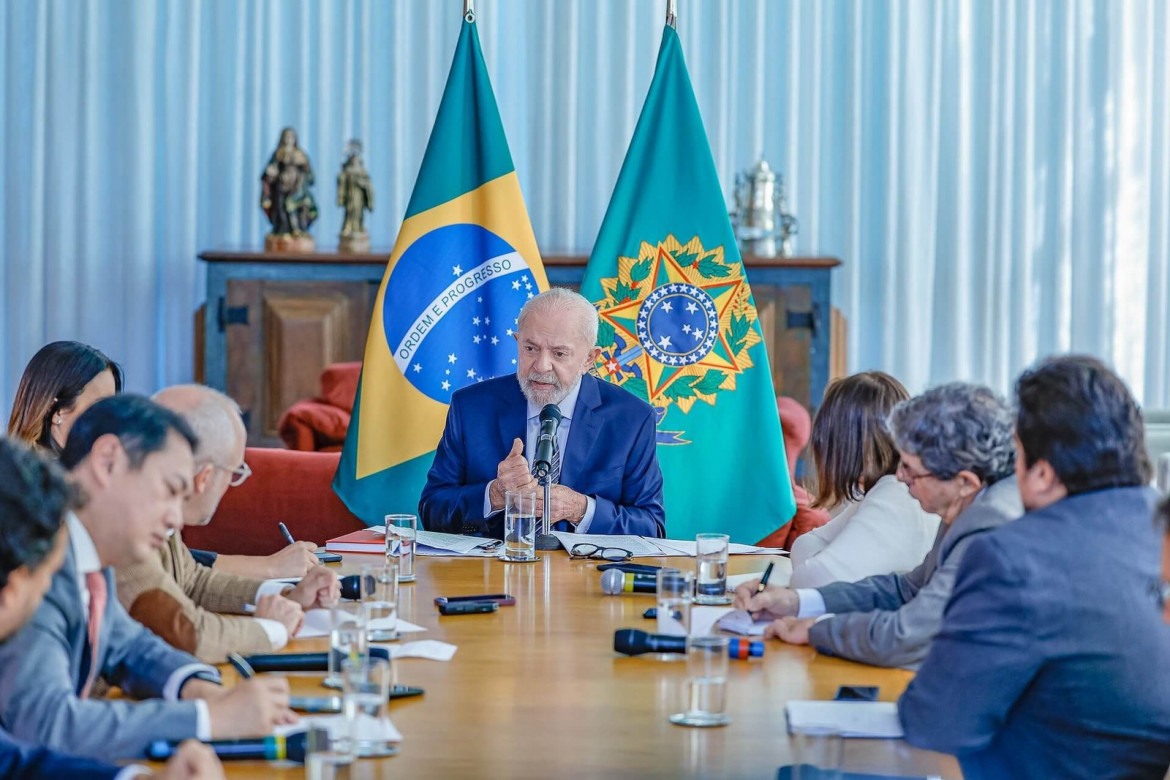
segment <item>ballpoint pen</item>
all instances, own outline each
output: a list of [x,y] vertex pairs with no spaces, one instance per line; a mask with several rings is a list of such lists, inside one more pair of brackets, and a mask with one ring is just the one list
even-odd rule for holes
[[762,593],[766,587],[772,571],[773,570],[774,562],[770,560],[764,572],[760,582],[757,587],[757,593]]
[[295,544],[295,540],[289,531],[286,525],[282,522],[278,522],[278,526],[281,533],[285,538],[289,545]]

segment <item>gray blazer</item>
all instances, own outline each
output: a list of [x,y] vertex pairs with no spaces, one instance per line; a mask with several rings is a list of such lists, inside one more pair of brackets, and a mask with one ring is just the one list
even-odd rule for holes
[[121,687],[128,697],[152,699],[143,702],[78,698],[90,666],[85,612],[82,604],[72,548],[68,547],[63,568],[55,575],[46,598],[28,624],[0,648],[0,724],[16,738],[77,756],[110,759],[142,757],[149,742],[156,739],[179,740],[197,736],[197,713],[194,701],[160,701],[166,681],[177,668],[199,663],[196,658],[173,648],[129,618],[117,598],[111,569],[104,570],[110,592],[103,619],[97,662],[100,674],[109,684]]
[[941,626],[944,608],[950,596],[956,573],[968,545],[981,534],[1020,516],[1023,510],[1014,476],[992,484],[949,526],[941,524],[934,544],[921,565],[907,573],[876,575],[854,583],[835,583],[819,589],[831,617],[814,624],[809,632],[810,642],[819,652],[878,666],[917,667],[928,652],[931,641]]

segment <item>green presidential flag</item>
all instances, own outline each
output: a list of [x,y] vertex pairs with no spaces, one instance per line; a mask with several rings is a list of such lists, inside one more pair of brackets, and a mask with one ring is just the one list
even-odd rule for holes
[[376,299],[365,350],[362,374],[343,451],[333,485],[349,509],[369,524],[381,523],[386,512],[415,512],[443,428],[451,395],[463,386],[516,371],[515,321],[524,302],[548,286],[485,65],[474,20],[463,21],[450,73],[407,210]]
[[795,507],[766,351],[754,304],[676,31],[666,26],[654,76],[586,271],[581,291],[599,310],[599,375],[649,401],[658,411],[658,455],[664,475],[667,537],[686,539],[699,532],[725,532],[736,542],[753,543],[793,518]]

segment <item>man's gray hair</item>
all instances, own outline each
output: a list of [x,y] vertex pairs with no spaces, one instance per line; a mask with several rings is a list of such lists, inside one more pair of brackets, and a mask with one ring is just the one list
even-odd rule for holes
[[561,287],[554,287],[528,300],[521,310],[517,319],[517,330],[522,330],[528,315],[534,312],[562,312],[577,319],[580,329],[580,334],[589,348],[596,344],[598,329],[598,317],[596,309],[585,297],[570,289]]
[[951,479],[964,470],[972,472],[988,485],[1013,474],[1016,455],[1013,437],[1015,417],[1006,401],[987,387],[968,383],[950,383],[930,389],[920,395],[897,404],[890,413],[888,425],[897,449],[921,459],[924,469],[942,480]]
[[172,386],[159,391],[153,397],[157,402],[181,415],[197,435],[199,443],[197,450],[194,454],[197,465],[212,461],[220,461],[220,465],[227,464],[225,459],[235,445],[237,426],[233,419],[239,420],[241,413],[240,407],[232,398],[217,390],[204,385],[188,384]]

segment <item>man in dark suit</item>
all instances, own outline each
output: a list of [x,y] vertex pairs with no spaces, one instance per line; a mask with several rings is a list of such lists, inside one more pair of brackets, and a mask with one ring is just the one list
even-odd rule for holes
[[940,631],[918,674],[898,702],[906,739],[914,745],[957,755],[966,778],[1162,778],[1170,761],[1170,632],[1161,621],[1159,603],[1160,544],[1152,518],[1154,502],[1141,413],[1122,381],[1097,360],[1080,356],[1046,360],[1017,380],[1017,478],[1025,515],[973,541],[962,561]]
[[[84,504],[66,516],[69,539],[61,569],[54,576],[48,594],[27,625],[0,647],[0,724],[19,739],[84,756],[107,759],[141,757],[152,740],[206,739],[266,735],[277,725],[295,720],[288,706],[287,680],[245,680],[228,691],[220,686],[218,671],[175,649],[128,617],[117,599],[111,566],[128,564],[153,553],[182,522],[182,502],[192,479],[194,434],[180,417],[139,396],[119,395],[97,402],[75,422],[60,459],[84,497]],[[139,701],[90,696],[99,678]]]
[[605,383],[588,373],[596,359],[597,313],[590,303],[578,293],[555,287],[531,299],[519,314],[515,336],[518,343],[517,373],[469,385],[453,395],[445,428],[419,504],[421,521],[428,530],[487,535],[502,539],[504,492],[521,490],[538,492],[537,513],[543,515],[543,498],[530,467],[539,433],[539,416],[544,405],[557,404],[562,418],[558,431],[549,517],[557,529],[583,533],[664,536],[663,481],[656,455],[656,416],[652,407],[626,390]]
[[[16,442],[0,438],[0,517],[4,518],[5,533],[0,534],[0,643],[20,628],[37,609],[55,574],[64,561],[68,538],[63,526],[63,515],[76,499],[59,469]],[[121,774],[132,777],[141,767],[121,767],[95,760],[74,757],[18,741],[0,728],[0,776],[14,780],[67,777],[81,780],[117,778]],[[163,778],[223,778],[222,766],[210,749],[194,740],[183,744],[162,773]]]

